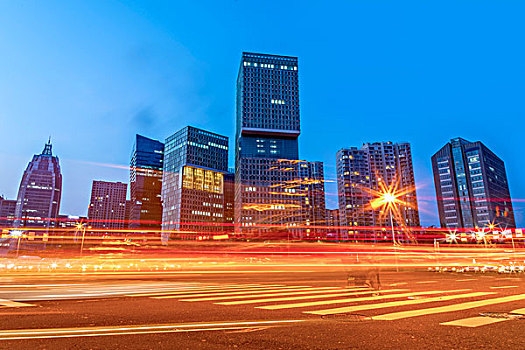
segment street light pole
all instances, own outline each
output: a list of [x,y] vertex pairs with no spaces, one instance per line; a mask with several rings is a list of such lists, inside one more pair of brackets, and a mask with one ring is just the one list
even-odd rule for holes
[[396,268],[396,272],[399,272],[398,260],[397,251],[397,247],[395,239],[395,233],[393,223],[393,216],[392,209],[390,209],[390,219],[391,223],[392,235],[394,251],[395,260]]
[[393,245],[396,246],[395,233],[393,223],[393,218],[392,211],[390,208],[390,213],[391,229],[392,233]]
[[17,250],[17,254],[16,252],[17,259],[19,256],[19,251],[21,239],[22,235],[20,234],[18,237]]
[[80,255],[83,255],[83,250],[85,235],[86,230],[85,228],[85,224],[81,224],[77,225],[77,228],[80,228],[82,231],[82,235],[80,251]]

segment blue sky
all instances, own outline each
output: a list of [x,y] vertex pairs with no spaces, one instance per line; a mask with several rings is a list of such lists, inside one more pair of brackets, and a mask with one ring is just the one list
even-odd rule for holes
[[[423,225],[438,224],[430,156],[451,138],[460,136],[473,141],[480,140],[505,161],[519,226],[525,225],[524,209],[525,185],[522,177],[525,79],[522,16],[525,4],[519,1],[342,1],[338,2],[278,1],[6,1],[0,3],[0,193],[15,199],[23,171],[34,153],[39,153],[50,134],[53,140],[54,152],[60,157],[64,180],[61,213],[86,215],[92,179],[129,182],[127,167],[135,133],[162,140],[182,127],[189,124],[229,136],[231,148],[234,140],[235,83],[241,52],[248,51],[299,56],[301,119],[300,155],[302,159],[324,161],[327,180],[335,181],[335,153],[339,148],[377,141],[411,142]],[[327,187],[327,207],[337,207],[336,188],[333,181]]]

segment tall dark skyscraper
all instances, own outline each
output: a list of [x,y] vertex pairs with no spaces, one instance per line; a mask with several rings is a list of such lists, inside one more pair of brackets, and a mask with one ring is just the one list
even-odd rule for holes
[[[413,189],[398,199],[409,204],[400,206],[400,217],[394,217],[394,225],[402,227],[419,227],[420,225],[410,144],[404,143],[382,142],[378,143],[366,143],[360,148],[352,147],[339,150],[336,156],[340,222],[342,226],[349,227],[341,230],[343,239],[362,239],[366,241],[376,241],[382,238],[382,232],[375,230],[352,230],[350,226],[369,226],[390,227],[390,216],[381,214],[380,210],[374,210],[370,209],[370,203],[373,198],[367,189],[379,190],[381,181],[387,187],[396,182],[398,190]],[[399,239],[408,239],[401,236]]]
[[131,198],[130,219],[130,223],[129,227],[135,229],[160,229],[162,218],[162,206],[161,199],[164,144],[137,134],[133,149],[131,156],[130,169],[130,194]]
[[[45,146],[43,152],[38,155],[34,155],[32,160],[28,165],[23,175],[18,194],[15,215],[17,219],[14,226],[23,227],[53,228],[56,224],[56,219],[59,215],[62,187],[62,176],[58,156],[53,156],[51,142],[49,141]],[[34,237],[30,239],[36,243],[40,240],[45,242],[48,238],[48,232],[39,230],[34,233]]]
[[454,138],[431,157],[438,205],[441,228],[481,228],[493,223],[497,224],[502,228],[515,228],[515,222],[504,162],[491,151],[482,142],[472,142],[459,138]]
[[89,223],[92,227],[96,228],[120,230],[127,228],[127,222],[125,222],[126,212],[126,202],[127,184],[120,182],[93,181],[90,203],[88,209],[88,217]]
[[302,219],[304,205],[302,197],[306,195],[297,180],[301,178],[298,148],[298,138],[300,134],[298,59],[293,57],[251,53],[244,52],[242,57],[237,80],[236,154],[235,203],[235,221],[238,226],[237,232],[265,235],[282,234],[283,227],[275,227],[273,234],[268,228],[263,232],[260,227],[252,231],[251,226],[265,224],[285,225],[292,229],[298,225],[305,225],[307,221]]
[[[166,138],[164,160],[162,197],[163,209],[163,234],[162,238],[165,243],[169,237],[169,233],[164,231],[179,230],[179,237],[190,238],[202,237],[207,235],[197,235],[196,232],[217,232],[223,230],[222,226],[213,226],[212,223],[224,223],[224,175],[228,170],[228,138],[224,136],[189,126]],[[207,225],[201,223],[211,223]]]

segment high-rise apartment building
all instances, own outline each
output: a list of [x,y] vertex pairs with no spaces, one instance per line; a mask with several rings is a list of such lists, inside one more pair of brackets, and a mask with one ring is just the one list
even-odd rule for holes
[[197,233],[218,232],[222,230],[222,225],[214,225],[214,223],[224,223],[224,175],[228,170],[228,138],[224,136],[189,126],[187,126],[165,140],[162,196],[163,210],[163,242],[169,238],[169,231],[176,230],[179,238],[189,238],[208,237],[204,235],[197,235]]
[[502,228],[515,228],[515,222],[506,172],[504,162],[491,151],[481,142],[471,142],[461,138],[454,138],[431,157],[441,228],[482,228],[494,223]]
[[133,229],[161,229],[162,209],[161,197],[164,144],[160,142],[137,134],[131,155],[130,170],[130,193],[131,201],[129,217],[130,221],[129,227]]
[[[32,160],[28,165],[23,175],[21,183],[19,188],[15,213],[16,218],[15,222],[15,226],[20,227],[28,227],[51,228],[56,225],[56,219],[59,214],[62,186],[62,176],[58,156],[53,156],[51,142],[49,141],[45,146],[43,152],[38,155],[34,155]],[[48,240],[48,232],[44,230],[39,230],[32,234],[31,240],[35,243]]]
[[295,235],[303,235],[294,227],[318,220],[315,218],[303,219],[303,210],[305,203],[302,198],[305,194],[298,181],[301,177],[299,157],[298,150],[298,138],[300,134],[298,59],[294,57],[252,53],[244,52],[242,56],[237,82],[236,134],[235,209],[235,220],[239,233],[263,236],[288,236],[291,228]]
[[[380,142],[382,143],[366,143],[360,148],[353,147],[339,150],[336,155],[340,219],[341,225],[346,227],[342,231],[343,239],[356,239],[368,241],[375,241],[385,238],[386,234],[377,228],[390,226],[390,214],[382,212],[380,208],[371,208],[370,203],[374,199],[369,189],[379,191],[381,181],[386,187],[395,186],[400,191],[411,189],[398,198],[407,205],[399,205],[399,215],[393,217],[394,225],[403,228],[420,226],[410,144],[404,143]],[[405,240],[411,238],[409,231],[404,230],[403,235],[398,239]],[[377,229],[366,230],[360,227],[373,227]],[[353,225],[357,229],[351,229]]]
[[94,228],[113,230],[122,230],[127,228],[127,222],[125,222],[126,212],[126,202],[127,184],[120,182],[94,181],[93,180],[90,203],[88,209],[88,220],[90,225]]

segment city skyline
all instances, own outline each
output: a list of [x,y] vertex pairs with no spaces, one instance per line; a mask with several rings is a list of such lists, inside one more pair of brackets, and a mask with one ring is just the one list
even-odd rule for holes
[[[456,14],[446,14],[453,21],[445,36],[448,44],[456,48],[454,58],[430,57],[435,49],[421,43],[423,51],[408,47],[412,40],[404,41],[390,34],[391,43],[376,32],[368,36],[398,55],[383,56],[367,61],[381,50],[357,37],[352,52],[360,53],[330,67],[321,59],[340,37],[332,27],[320,32],[334,35],[315,50],[306,48],[307,29],[301,36],[293,35],[298,44],[272,40],[272,35],[256,43],[240,32],[241,40],[234,40],[217,54],[214,45],[205,50],[198,48],[167,19],[156,25],[152,25],[162,5],[145,6],[144,14],[129,4],[119,18],[126,28],[134,18],[139,20],[138,27],[145,32],[135,42],[126,42],[107,54],[102,61],[85,62],[91,56],[83,51],[59,51],[76,64],[50,60],[59,50],[57,44],[68,40],[68,34],[62,34],[48,48],[45,59],[31,62],[34,86],[23,96],[32,100],[32,107],[19,105],[16,98],[10,99],[9,91],[20,86],[21,81],[9,75],[0,87],[9,102],[0,110],[5,137],[0,141],[3,149],[15,149],[1,155],[2,164],[11,164],[0,177],[0,193],[11,199],[15,198],[22,172],[31,155],[51,133],[64,170],[63,214],[86,215],[91,180],[128,181],[128,159],[135,132],[161,141],[182,126],[189,124],[229,136],[233,148],[235,78],[238,60],[243,50],[299,56],[301,69],[300,84],[302,130],[300,158],[324,161],[326,180],[335,181],[335,152],[342,147],[380,141],[410,142],[413,150],[415,174],[422,225],[439,224],[430,158],[445,141],[458,136],[484,143],[505,161],[518,226],[523,226],[523,209],[521,199],[525,197],[525,187],[519,176],[521,170],[518,152],[522,109],[518,102],[521,91],[516,83],[524,72],[517,63],[522,55],[506,51],[499,54],[488,54],[484,46],[509,44],[515,35],[510,32],[512,21],[500,22],[494,33],[482,27],[483,18],[507,9],[485,5],[478,8],[480,19],[469,19],[477,32],[468,37],[466,50],[460,47],[466,37],[453,38],[452,33],[461,26],[459,19],[469,8],[460,6]],[[432,26],[435,22],[424,24],[419,20],[403,17],[408,20],[405,28],[392,30],[399,35],[420,25],[423,33],[414,36],[433,35]],[[159,61],[160,73],[168,72],[168,78],[182,77],[183,84],[167,86],[150,64],[167,54],[173,62]],[[7,19],[2,24],[22,43],[28,34],[26,30],[12,30],[25,22],[31,13],[30,7],[17,24]],[[141,71],[145,76],[136,73],[116,85],[106,84],[100,73],[114,73],[118,78],[131,69]],[[75,8],[65,6],[54,13],[40,8],[42,23],[64,17]],[[332,181],[327,186],[327,208],[337,208],[337,194]],[[101,51],[108,42],[98,45],[82,36],[86,40],[74,46],[79,50],[84,44]],[[47,92],[50,98],[42,99],[43,83],[56,80],[55,89]],[[74,76],[79,85],[70,85],[58,77],[68,72]],[[18,44],[8,41],[1,46],[16,57]],[[477,74],[484,65],[498,66],[498,73]],[[133,81],[155,90],[149,94],[140,88],[123,88],[123,83],[134,87]],[[320,74],[331,67],[338,70],[337,77],[321,78]],[[246,5],[229,4],[235,15],[249,10]],[[16,4],[5,4],[4,15],[22,10]],[[31,37],[25,50],[37,50],[39,39]],[[8,58],[3,58],[4,66],[17,70],[18,65]],[[342,95],[322,91],[325,85],[342,90]],[[57,116],[43,127],[34,119]],[[90,128],[99,126],[107,124],[107,130],[94,134]],[[423,121],[424,116],[447,128],[441,129]],[[159,41],[148,46],[147,35],[156,34]],[[389,21],[390,14],[384,9],[379,9],[378,16]],[[211,3],[209,12],[205,11],[203,20],[209,20],[214,7]],[[96,23],[113,28],[103,16]],[[210,43],[216,34],[211,34],[199,42]],[[260,22],[248,27],[250,32],[260,29]],[[237,27],[232,25],[218,33],[233,32]],[[115,64],[124,60],[128,65],[118,70]],[[453,87],[445,81],[459,75]],[[186,96],[190,103],[174,108]],[[55,32],[43,28],[41,35],[48,36]],[[128,93],[133,104],[121,103]],[[322,147],[318,147],[319,134],[324,135]],[[104,141],[110,134],[116,137],[112,142]],[[119,37],[118,31],[107,40],[112,41]],[[87,72],[98,73],[88,80]],[[66,90],[72,99],[63,99]],[[493,132],[496,124],[502,135]],[[319,42],[319,35],[313,35],[313,40]],[[314,15],[301,7],[299,11]],[[77,64],[86,64],[83,71]],[[403,46],[398,51],[394,43]],[[442,38],[438,45],[446,45]],[[424,78],[419,76],[424,67]],[[276,33],[282,27],[270,30]],[[102,98],[108,92],[110,99]],[[367,11],[373,10],[360,4]]]

